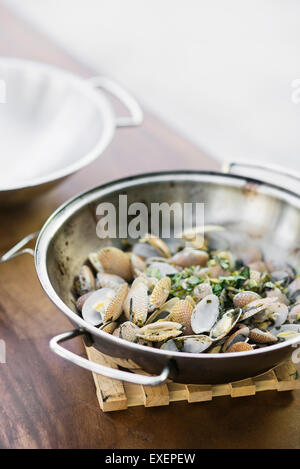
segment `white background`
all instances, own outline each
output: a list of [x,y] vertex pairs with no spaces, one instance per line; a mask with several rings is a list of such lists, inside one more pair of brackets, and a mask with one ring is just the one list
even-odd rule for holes
[[300,105],[292,102],[292,81],[300,77],[300,2],[296,0],[206,0],[4,0],[7,4],[23,14],[41,29],[80,59],[95,69],[115,78],[130,89],[146,106],[218,159],[239,158],[254,158],[292,167],[299,167],[300,141],[299,135],[300,119]]

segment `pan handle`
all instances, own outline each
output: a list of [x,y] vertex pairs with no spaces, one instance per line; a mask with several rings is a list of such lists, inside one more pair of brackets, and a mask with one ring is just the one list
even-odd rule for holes
[[39,232],[35,232],[30,234],[25,237],[14,246],[7,252],[3,255],[0,258],[0,263],[3,263],[26,253],[31,255],[34,256],[34,250],[30,248],[20,249],[23,248],[29,242],[34,239],[38,236]]
[[[290,169],[290,170],[280,166],[271,164],[264,163],[262,164],[258,162],[257,163],[252,161],[242,160],[244,161],[231,161],[223,163],[222,171],[225,173],[235,173],[234,169],[236,166],[237,170],[241,168],[255,169],[264,171],[275,174],[279,176],[285,176],[292,179],[298,183],[300,182],[300,174],[295,170]],[[239,171],[238,172],[239,175]]]
[[88,79],[88,80],[94,88],[100,87],[114,96],[128,109],[131,115],[127,117],[118,117],[116,120],[116,127],[125,127],[138,126],[142,123],[143,119],[143,113],[141,108],[137,101],[130,94],[114,81],[106,77],[102,76],[96,76]]
[[146,386],[157,386],[163,384],[167,379],[170,373],[170,363],[168,362],[163,369],[160,375],[154,376],[141,375],[112,368],[101,365],[90,361],[62,347],[60,343],[70,340],[78,336],[87,334],[83,329],[78,329],[69,332],[63,333],[51,339],[50,343],[50,347],[53,352],[65,359],[77,365],[90,371],[109,378],[123,381]]

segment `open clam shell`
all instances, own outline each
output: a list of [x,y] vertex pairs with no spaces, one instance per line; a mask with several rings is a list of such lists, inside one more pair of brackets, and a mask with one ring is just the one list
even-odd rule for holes
[[281,326],[282,324],[286,322],[288,315],[288,308],[285,304],[278,302],[277,302],[268,306],[266,310],[267,316],[267,318],[272,320],[274,324],[275,327]]
[[261,311],[265,310],[268,306],[277,301],[279,301],[274,297],[270,297],[268,298],[264,298],[252,301],[253,302],[248,303],[244,309],[241,317],[241,321],[243,321],[255,315]]
[[152,258],[157,257],[159,253],[158,252],[154,247],[149,244],[145,243],[137,242],[133,247],[132,252],[145,260]]
[[82,310],[82,315],[83,319],[93,325],[99,325],[103,323],[106,310],[107,307],[113,299],[116,293],[113,289],[105,288],[97,290],[90,295],[86,300],[83,305]]
[[166,258],[170,258],[171,256],[171,252],[167,244],[161,239],[153,234],[147,233],[144,237],[139,240],[142,243],[146,243],[150,244],[153,248],[155,248],[157,252],[161,255]]
[[222,350],[224,352],[225,352],[231,347],[235,344],[240,342],[244,342],[248,339],[249,333],[249,329],[247,326],[243,326],[228,337],[224,343]]
[[165,303],[158,309],[153,312],[148,318],[145,324],[145,325],[161,320],[167,320],[171,313],[175,304],[179,302],[179,298],[175,297],[169,300]]
[[119,287],[125,283],[125,280],[121,277],[117,275],[113,274],[103,273],[105,272],[100,272],[97,274],[96,281],[96,287],[97,289],[102,288],[111,288],[115,290],[119,289]]
[[219,314],[219,299],[216,295],[212,294],[202,299],[196,306],[192,314],[191,319],[191,327],[194,333],[198,334],[203,332],[207,332],[211,330],[217,319]]
[[178,273],[178,271],[175,267],[168,263],[167,262],[153,261],[147,267],[147,275],[156,274],[154,273],[158,272],[161,278],[162,278],[168,275],[172,275]]
[[153,342],[159,342],[167,340],[171,338],[176,337],[182,333],[183,326],[181,324],[169,321],[158,321],[160,322],[151,323],[141,328],[136,336],[142,339]]
[[173,339],[168,340],[165,344],[162,345],[161,349],[165,350],[174,351],[179,351],[189,353],[202,353],[210,347],[213,342],[208,336],[204,335],[192,335],[188,336],[184,336]]
[[[289,300],[285,294],[278,288],[277,287],[275,288],[270,290],[266,292],[267,297],[269,298],[273,297],[277,299],[276,300],[287,305],[289,305]],[[299,294],[300,296],[300,291]]]
[[209,295],[213,294],[212,288],[210,284],[211,283],[205,282],[195,286],[193,291],[193,295],[196,299],[197,301],[201,301],[201,300]]
[[148,290],[152,291],[159,280],[155,277],[150,277],[145,274],[147,273],[142,273],[138,276],[137,276],[135,280],[138,279],[142,281],[143,281],[146,286]]
[[300,324],[285,324],[278,327],[276,327],[270,330],[270,333],[277,337],[277,338],[286,340],[299,336],[299,341],[300,339]]
[[225,313],[219,321],[218,320],[212,329],[211,328],[210,335],[211,339],[215,340],[219,340],[227,335],[233,328],[241,318],[242,313],[242,309],[237,308],[239,309],[230,310]]

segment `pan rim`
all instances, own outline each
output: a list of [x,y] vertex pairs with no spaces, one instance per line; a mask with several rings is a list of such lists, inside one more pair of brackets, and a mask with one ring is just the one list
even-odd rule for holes
[[[156,178],[161,182],[179,180],[185,180],[189,177],[193,180],[208,177],[213,184],[212,178],[222,179],[232,186],[241,187],[246,183],[252,183],[264,188],[271,192],[284,194],[288,200],[294,199],[300,209],[300,195],[276,185],[256,179],[234,174],[227,174],[217,171],[177,170],[165,171],[139,174],[112,181],[80,193],[69,199],[50,215],[40,231],[35,248],[35,266],[39,280],[46,294],[59,310],[65,314],[70,320],[91,334],[101,338],[107,339],[107,333],[88,323],[64,303],[54,289],[48,275],[46,257],[49,244],[59,227],[72,215],[81,208],[99,198],[117,190],[128,188],[128,184],[139,185],[154,182]],[[281,349],[297,345],[300,341],[296,338],[260,349],[235,353],[194,353],[167,351],[129,342],[109,334],[109,340],[116,345],[121,343],[131,350],[139,350],[160,356],[188,359],[196,358],[209,359],[236,359],[266,354]]]

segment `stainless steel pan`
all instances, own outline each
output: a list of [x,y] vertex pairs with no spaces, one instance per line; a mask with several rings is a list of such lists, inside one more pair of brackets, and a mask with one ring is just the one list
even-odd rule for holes
[[[168,377],[182,383],[221,383],[238,380],[257,375],[275,366],[293,353],[298,339],[293,339],[265,348],[234,354],[195,354],[165,351],[127,342],[101,331],[83,320],[76,312],[72,299],[71,288],[74,277],[89,252],[109,244],[120,245],[120,240],[99,240],[96,235],[95,210],[100,201],[112,202],[117,206],[118,195],[127,193],[129,204],[134,201],[142,201],[148,204],[152,202],[205,202],[205,223],[232,224],[254,236],[264,250],[274,257],[280,257],[300,244],[300,196],[288,190],[259,180],[238,175],[215,172],[170,171],[165,173],[147,174],[124,179],[101,186],[80,195],[62,205],[46,222],[39,234],[34,253],[37,274],[46,293],[56,306],[68,317],[75,327],[74,331],[59,335],[51,340],[50,346],[53,351],[64,358],[82,367],[108,377],[141,384],[156,385],[163,383]],[[108,355],[130,359],[136,362],[146,371],[157,376],[143,376],[119,370],[111,369],[91,362],[63,348],[60,344],[79,335],[85,336],[88,343]],[[26,238],[1,259],[5,261],[30,250],[22,249],[28,240]],[[289,254],[288,262],[295,264],[298,259],[294,256]],[[293,179],[297,181],[297,176],[293,175]]]
[[[139,125],[142,121],[142,112],[137,102],[121,87],[107,78],[99,76],[85,80],[73,74],[49,65],[20,59],[0,57],[0,83],[2,92],[0,106],[0,160],[1,164],[0,183],[0,205],[7,205],[26,201],[35,197],[68,176],[94,161],[105,149],[113,138],[116,128]],[[111,105],[104,93],[98,87],[114,95],[130,112],[127,117],[116,117]]]

